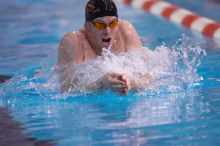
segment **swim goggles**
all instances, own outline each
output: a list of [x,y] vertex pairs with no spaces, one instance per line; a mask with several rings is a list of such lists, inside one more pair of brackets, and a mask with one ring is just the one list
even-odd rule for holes
[[91,21],[94,26],[99,30],[103,30],[107,28],[105,27],[108,27],[112,29],[115,29],[118,25],[118,20],[114,20],[112,21],[108,24],[106,24],[101,22],[95,21],[97,22]]

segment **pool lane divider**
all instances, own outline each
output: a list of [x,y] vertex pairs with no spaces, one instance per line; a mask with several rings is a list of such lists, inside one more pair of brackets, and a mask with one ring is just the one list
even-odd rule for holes
[[151,13],[158,16],[161,16],[172,22],[179,24],[188,28],[192,30],[195,30],[207,36],[212,37],[218,39],[220,39],[220,23],[217,22],[208,18],[202,16],[190,11],[167,2],[159,0],[118,0],[121,2],[126,5],[129,5],[138,8],[142,9]]

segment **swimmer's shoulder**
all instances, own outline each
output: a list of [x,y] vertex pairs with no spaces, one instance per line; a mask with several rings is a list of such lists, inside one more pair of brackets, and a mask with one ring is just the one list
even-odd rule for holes
[[137,50],[142,49],[142,43],[138,34],[136,30],[132,24],[130,24],[132,23],[126,20],[119,20],[119,29],[126,43],[127,49],[128,50]]
[[125,20],[119,20],[119,31],[120,31],[122,35],[125,40],[131,40],[128,38],[133,38],[134,36],[137,37],[137,33],[134,27],[129,21]]
[[65,48],[68,47],[66,48],[73,47],[75,46],[76,48],[79,44],[79,40],[80,40],[78,35],[77,32],[79,31],[72,31],[74,32],[69,32],[64,35],[61,41],[61,45],[65,46]]
[[129,30],[133,30],[135,28],[133,26],[129,21],[125,20],[119,19],[119,30],[123,33],[125,33],[129,31]]
[[81,38],[83,38],[83,35],[81,31],[80,30],[76,30],[78,31],[69,32],[64,35],[62,39],[60,44],[59,49],[62,49],[70,51],[71,53],[75,53],[73,52],[78,53],[76,52],[80,53],[78,52],[82,49],[82,45],[85,40]]
[[59,64],[65,64],[69,62],[77,62],[75,63],[81,62],[82,59],[81,59],[83,55],[82,56],[83,52],[81,51],[82,49],[82,40],[80,38],[81,35],[79,31],[75,31],[73,32],[69,32],[64,35],[58,48],[59,63],[60,61],[61,63]]

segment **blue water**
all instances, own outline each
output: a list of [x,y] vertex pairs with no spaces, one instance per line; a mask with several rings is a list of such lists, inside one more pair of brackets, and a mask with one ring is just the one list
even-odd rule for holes
[[[138,93],[131,93],[126,96],[119,96],[108,91],[99,93],[74,95],[75,94],[62,94],[57,90],[47,88],[47,82],[53,74],[53,66],[56,62],[56,49],[62,36],[67,32],[78,29],[84,24],[84,11],[85,0],[77,1],[63,0],[62,2],[57,0],[31,1],[14,0],[13,2],[1,0],[0,13],[0,60],[0,74],[15,76],[12,80],[5,84],[0,85],[0,106],[9,108],[12,112],[14,119],[22,123],[25,134],[31,135],[39,140],[51,140],[56,142],[59,146],[82,145],[165,145],[177,145],[218,146],[220,141],[220,48],[218,45],[219,40],[215,40],[205,37],[198,33],[194,32],[175,24],[173,24],[163,19],[133,8],[129,8],[119,5],[119,16],[124,19],[128,19],[133,23],[142,39],[145,46],[153,50],[163,44],[169,48],[175,47],[177,53],[181,53],[180,49],[188,48],[182,52],[193,51],[191,58],[195,58],[197,62],[193,64],[193,61],[187,61],[183,59],[177,65],[177,73],[186,78],[192,75],[197,75],[201,80],[191,80],[189,79],[184,80],[185,86],[177,90],[171,90],[172,85],[177,82],[174,78],[163,80],[162,83],[168,83],[169,90],[163,90],[163,87]],[[220,6],[209,1],[209,5],[215,5],[211,12],[207,11],[207,16],[212,16],[213,19],[217,18],[213,11],[218,11]],[[188,7],[192,6],[195,11],[200,12],[200,7],[201,3],[187,1]],[[206,51],[206,55],[199,55],[192,49],[198,47]],[[184,41],[182,34],[190,38],[191,41]],[[158,54],[153,52],[153,55],[164,55],[160,50]],[[35,76],[38,71],[41,71],[40,76]],[[188,57],[192,54],[189,52]],[[196,76],[191,77],[195,79]]]

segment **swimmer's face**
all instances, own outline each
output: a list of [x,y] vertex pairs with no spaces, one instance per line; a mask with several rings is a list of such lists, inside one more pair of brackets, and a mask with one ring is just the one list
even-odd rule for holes
[[90,34],[91,40],[93,40],[93,43],[97,43],[96,44],[99,49],[106,48],[110,47],[113,43],[115,39],[116,34],[118,30],[118,21],[117,17],[111,16],[107,16],[103,17],[97,18],[90,22],[89,21],[88,31]]

